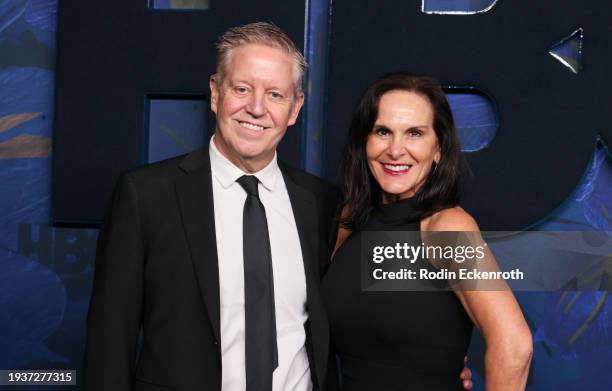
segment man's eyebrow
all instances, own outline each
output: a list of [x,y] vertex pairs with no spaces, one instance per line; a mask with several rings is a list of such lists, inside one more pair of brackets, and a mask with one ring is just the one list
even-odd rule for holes
[[243,79],[239,79],[233,80],[230,79],[230,82],[233,84],[243,83],[244,84],[249,84],[249,85],[251,84],[247,81]]
[[[271,90],[273,89],[281,91],[286,91],[290,92],[291,88],[291,86],[286,90],[277,85],[273,84],[273,85],[264,86],[266,90]],[[237,84],[241,83],[249,85],[253,84],[247,80],[243,79],[234,79],[236,80],[231,80],[229,81],[233,84]]]
[[283,91],[290,91],[292,88],[292,86],[289,86],[285,89],[280,86],[275,84],[273,84],[265,86],[266,90],[270,90],[273,89]]

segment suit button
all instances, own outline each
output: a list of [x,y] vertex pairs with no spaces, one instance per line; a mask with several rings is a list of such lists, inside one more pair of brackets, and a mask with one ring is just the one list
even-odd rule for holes
[[217,340],[214,340],[213,343],[216,347],[218,344],[219,344]]

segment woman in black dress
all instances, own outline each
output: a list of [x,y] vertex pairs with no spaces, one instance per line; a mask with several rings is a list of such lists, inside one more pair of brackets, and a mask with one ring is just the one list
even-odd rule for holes
[[371,230],[434,231],[463,231],[478,232],[478,226],[471,216],[458,206],[461,154],[450,109],[443,91],[434,79],[402,73],[386,75],[374,83],[364,93],[352,118],[343,164],[344,192],[340,220],[340,228],[332,261],[322,283],[323,298],[328,308],[333,346],[340,359],[342,386],[345,391],[388,390],[463,390],[459,376],[469,344],[473,323],[483,335],[487,346],[485,357],[485,381],[487,390],[521,390],[525,387],[532,350],[531,334],[511,290],[485,291],[452,290],[425,292],[394,291],[390,292],[361,291],[360,237],[362,232]]

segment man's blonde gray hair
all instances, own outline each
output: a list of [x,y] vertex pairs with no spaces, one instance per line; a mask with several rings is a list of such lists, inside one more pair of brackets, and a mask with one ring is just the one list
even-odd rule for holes
[[278,48],[284,51],[293,57],[294,68],[295,88],[296,93],[303,93],[303,80],[307,68],[307,64],[303,55],[297,48],[294,43],[284,31],[272,23],[268,22],[257,22],[241,26],[233,27],[226,31],[220,38],[216,45],[217,51],[216,77],[219,84],[222,84],[226,68],[233,50],[240,47],[251,44],[259,44]]

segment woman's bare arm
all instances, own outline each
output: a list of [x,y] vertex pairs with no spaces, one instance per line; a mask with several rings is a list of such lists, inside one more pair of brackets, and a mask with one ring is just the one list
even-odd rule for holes
[[[532,336],[519,306],[510,289],[498,290],[468,290],[456,289],[455,292],[463,305],[466,311],[482,334],[486,342],[485,365],[485,378],[486,390],[504,391],[509,390],[524,390],[526,384],[532,353]],[[459,231],[476,233],[480,237],[478,226],[472,217],[459,207],[444,210],[423,221],[421,226],[423,231]],[[487,250],[488,262],[495,262],[492,254]]]

